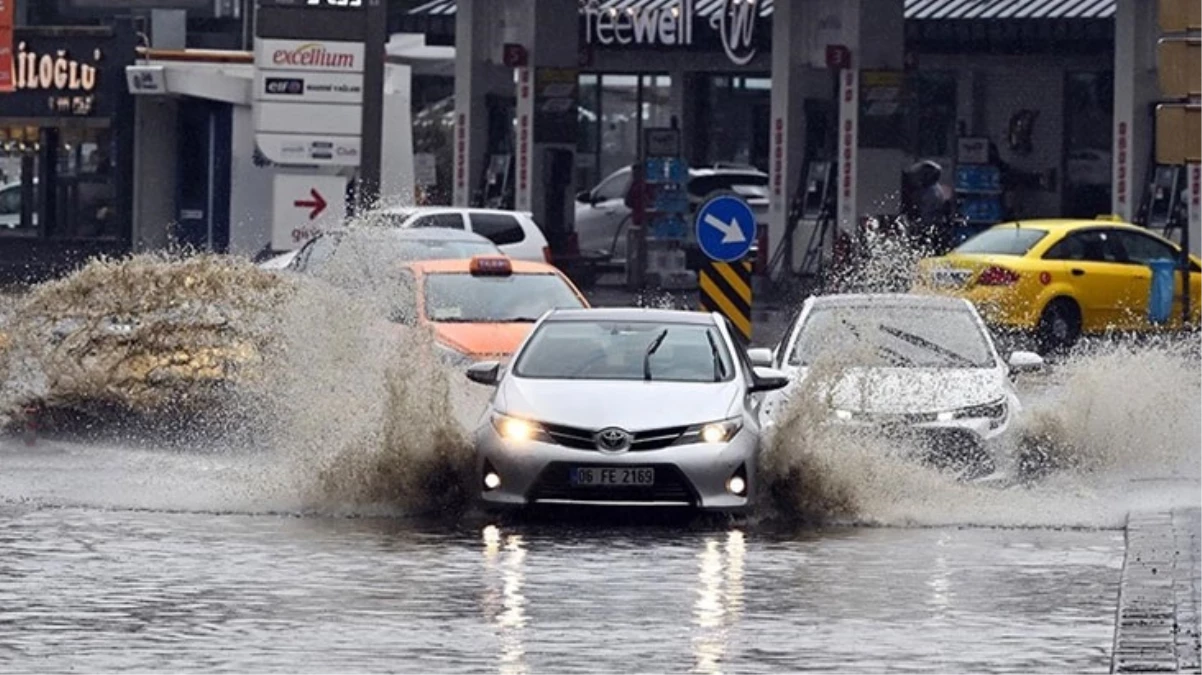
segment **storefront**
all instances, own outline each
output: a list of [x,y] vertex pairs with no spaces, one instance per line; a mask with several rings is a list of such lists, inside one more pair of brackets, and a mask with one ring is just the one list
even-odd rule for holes
[[[953,187],[961,137],[992,141],[1009,177],[1007,200],[1010,212],[1020,216],[1095,215],[1109,203],[1109,142],[1114,0],[1049,0],[1037,3],[1002,0],[989,12],[960,0],[905,0],[905,70],[890,72],[865,71],[861,81],[861,149],[901,151],[909,160],[933,159],[944,165],[943,183]],[[579,188],[589,188],[636,157],[642,128],[680,123],[686,157],[695,167],[729,163],[769,170],[772,0],[749,3],[691,0],[590,0],[580,3],[579,42],[581,46],[579,128],[576,177]],[[817,48],[809,57],[803,133],[809,162],[835,158],[836,83]],[[398,29],[423,33],[430,44],[454,44],[455,0],[415,1]],[[798,43],[811,46],[838,40],[839,26],[820,22]],[[509,142],[489,136],[489,153],[504,153]],[[899,179],[891,176],[879,182],[899,188]]]
[[125,80],[125,66],[133,61],[137,43],[131,24],[123,23],[104,28],[16,28],[14,32],[14,92],[0,94],[0,274],[8,279],[36,278],[68,269],[87,257],[99,254],[120,255],[130,250],[134,118]]

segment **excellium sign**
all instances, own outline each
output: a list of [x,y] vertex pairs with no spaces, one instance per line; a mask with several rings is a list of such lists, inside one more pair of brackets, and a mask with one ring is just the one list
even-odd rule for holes
[[257,41],[256,63],[259,67],[283,70],[303,70],[313,72],[337,72],[355,73],[363,71],[364,48],[362,43],[340,42],[324,42],[262,39]]
[[[682,47],[694,45],[695,0],[673,0],[667,3],[637,8],[602,8],[596,0],[591,0],[581,11],[584,18],[586,42],[590,44]],[[737,65],[745,65],[755,56],[754,35],[759,18],[760,3],[753,0],[722,0],[709,16],[708,25],[716,34],[730,60]]]

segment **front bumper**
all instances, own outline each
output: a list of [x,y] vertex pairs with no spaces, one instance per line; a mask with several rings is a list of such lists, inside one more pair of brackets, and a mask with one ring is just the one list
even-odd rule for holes
[[[536,441],[515,443],[502,439],[490,423],[486,423],[477,431],[475,439],[477,459],[475,478],[481,503],[487,508],[517,508],[536,505],[624,506],[633,507],[689,507],[703,510],[736,513],[747,512],[756,497],[757,481],[758,436],[744,427],[728,442],[710,444],[699,443],[611,454]],[[576,467],[655,468],[655,484],[649,487],[605,486],[572,486],[570,479],[571,470]],[[738,472],[747,484],[743,495],[732,494],[727,488],[728,480]],[[485,489],[482,478],[489,469],[501,478],[500,487]]]

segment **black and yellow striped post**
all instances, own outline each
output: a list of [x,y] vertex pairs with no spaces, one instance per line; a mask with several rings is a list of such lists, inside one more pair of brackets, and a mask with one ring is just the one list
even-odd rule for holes
[[742,340],[745,345],[750,344],[752,333],[751,309],[752,305],[752,263],[748,258],[729,263],[712,260],[706,260],[699,270],[700,307],[703,312],[719,312],[727,318],[735,328],[736,336]]

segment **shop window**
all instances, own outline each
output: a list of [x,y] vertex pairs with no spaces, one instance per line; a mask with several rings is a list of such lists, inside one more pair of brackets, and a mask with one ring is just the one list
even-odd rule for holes
[[697,138],[701,147],[696,148],[696,158],[700,164],[729,163],[766,170],[768,165],[768,147],[769,135],[768,124],[771,99],[771,78],[757,76],[751,77],[711,76],[697,120],[706,128]]
[[515,217],[502,214],[472,213],[469,217],[471,221],[473,231],[478,234],[487,238],[499,246],[503,245],[519,243],[525,239],[524,232],[521,225]]

